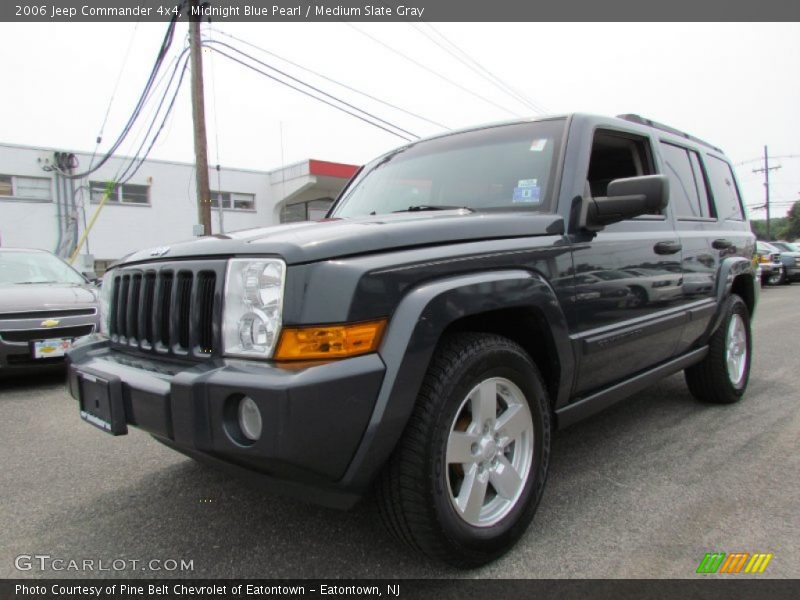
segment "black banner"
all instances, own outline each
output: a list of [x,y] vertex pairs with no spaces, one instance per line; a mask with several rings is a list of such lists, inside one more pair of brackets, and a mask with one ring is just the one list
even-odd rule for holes
[[664,2],[633,0],[418,0],[364,1],[342,0],[335,2],[288,0],[273,0],[266,2],[255,0],[210,0],[192,8],[193,4],[179,0],[60,0],[46,1],[13,0],[0,2],[0,21],[56,22],[167,21],[174,17],[183,20],[194,18],[210,19],[217,23],[230,22],[372,21],[489,22],[524,21],[536,22],[549,21],[709,21],[800,21],[800,3],[784,0],[678,0]]
[[535,599],[581,600],[589,598],[616,600],[680,599],[771,600],[793,600],[800,597],[800,580],[770,580],[704,577],[690,580],[504,580],[459,579],[439,580],[166,580],[0,580],[0,598],[7,600],[33,599],[38,600],[166,600],[189,599],[204,600],[227,599],[236,600],[273,598],[316,599],[335,597],[401,599],[418,598],[459,599],[475,597],[503,599]]

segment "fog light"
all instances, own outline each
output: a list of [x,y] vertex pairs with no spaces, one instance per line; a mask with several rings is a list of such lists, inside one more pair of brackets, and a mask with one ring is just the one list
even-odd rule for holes
[[257,405],[250,397],[245,396],[240,400],[238,408],[238,422],[244,436],[251,441],[255,441],[260,438],[262,431],[262,418]]

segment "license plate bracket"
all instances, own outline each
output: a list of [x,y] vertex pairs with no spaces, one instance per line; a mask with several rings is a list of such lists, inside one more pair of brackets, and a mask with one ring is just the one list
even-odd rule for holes
[[84,372],[78,372],[78,379],[80,414],[81,418],[88,423],[112,435],[124,435],[128,433],[120,381],[108,379]]

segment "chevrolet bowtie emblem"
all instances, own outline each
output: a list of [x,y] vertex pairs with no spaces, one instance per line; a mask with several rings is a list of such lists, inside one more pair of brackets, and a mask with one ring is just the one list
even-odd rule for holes
[[41,327],[49,328],[52,327],[59,325],[60,321],[55,319],[48,319],[46,320],[41,322]]

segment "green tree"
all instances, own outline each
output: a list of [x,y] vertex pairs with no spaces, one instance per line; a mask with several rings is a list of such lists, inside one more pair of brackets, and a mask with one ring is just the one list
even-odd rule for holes
[[779,217],[770,219],[770,240],[767,239],[766,230],[766,220],[751,220],[751,229],[758,239],[764,241],[772,241],[780,239],[785,239],[780,234],[787,224],[787,217]]
[[790,241],[794,241],[800,238],[800,201],[798,201],[793,203],[790,209],[788,210],[785,222],[780,229],[777,229],[778,235],[778,239],[782,239]]

